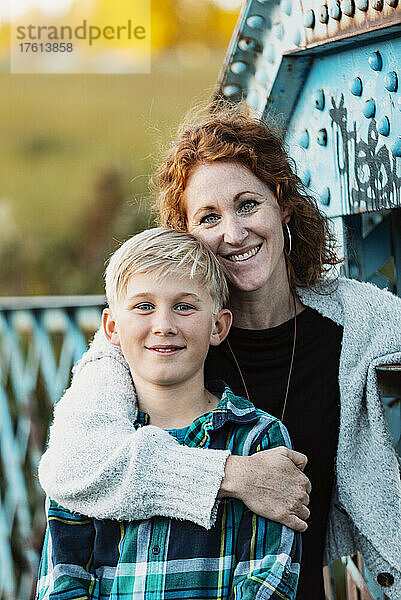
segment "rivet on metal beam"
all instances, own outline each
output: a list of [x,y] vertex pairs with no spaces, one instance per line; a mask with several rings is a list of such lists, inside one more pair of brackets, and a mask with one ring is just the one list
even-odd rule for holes
[[290,16],[292,12],[292,1],[290,0],[282,0],[282,1],[281,5],[282,9],[287,16]]
[[274,63],[275,61],[275,49],[273,45],[271,44],[269,44],[265,46],[263,50],[263,54],[266,58],[269,63]]
[[393,155],[397,157],[401,157],[401,138],[399,135],[398,137],[391,147],[391,151]]
[[395,8],[398,4],[398,0],[386,0],[386,4],[387,4],[391,7]]
[[305,170],[304,170],[301,176],[301,180],[304,185],[308,187],[310,185],[311,179],[311,174],[309,170],[307,169]]
[[385,572],[381,573],[379,573],[377,577],[377,582],[383,587],[390,587],[393,585],[394,581],[394,577],[392,574]]
[[274,31],[277,38],[277,39],[282,40],[284,36],[284,29],[283,24],[279,22],[274,27]]
[[265,20],[262,16],[258,15],[252,15],[247,18],[246,22],[248,26],[254,29],[259,29],[259,30],[263,29],[265,24]]
[[241,50],[246,51],[251,51],[256,50],[258,45],[257,44],[256,40],[252,38],[241,38],[238,43],[238,46]]
[[328,206],[330,204],[331,196],[330,189],[327,187],[325,187],[320,195],[320,201],[324,206]]
[[299,145],[305,149],[306,149],[309,147],[309,143],[310,139],[309,138],[309,134],[307,130],[306,129],[302,131],[302,132],[299,139]]
[[321,146],[327,146],[328,137],[327,134],[327,130],[323,128],[318,131],[317,139],[317,143]]
[[372,0],[372,5],[373,9],[377,11],[381,11],[383,8],[383,0]]
[[353,17],[355,12],[355,7],[354,0],[342,0],[341,3],[341,9],[344,14],[349,17]]
[[324,24],[326,24],[328,21],[329,16],[328,15],[328,10],[327,5],[322,5],[320,10],[319,21]]
[[239,85],[235,84],[229,84],[223,87],[223,92],[224,96],[229,97],[235,96],[241,92],[241,88]]
[[248,69],[248,64],[243,61],[236,61],[231,64],[231,71],[235,74],[241,74],[246,71],[247,67]]
[[372,97],[370,99],[366,101],[363,109],[363,113],[366,118],[372,118],[375,116],[376,108],[375,101]]
[[396,92],[398,88],[398,77],[396,71],[392,71],[386,74],[384,81],[384,85],[387,90],[391,92]]
[[339,3],[335,0],[330,2],[329,7],[329,16],[335,20],[339,21],[341,18],[341,11]]
[[315,24],[315,17],[314,12],[311,8],[310,10],[308,10],[304,16],[304,26],[307,28],[314,28]]
[[387,116],[384,116],[377,124],[377,129],[380,134],[384,136],[388,136],[390,132],[390,125],[389,120]]
[[325,104],[325,98],[323,89],[319,89],[314,92],[312,100],[313,100],[313,104],[315,108],[321,111],[323,111]]
[[382,67],[382,59],[381,55],[379,51],[376,51],[370,55],[368,61],[370,66],[372,70],[377,71],[381,71]]
[[355,0],[356,6],[359,10],[364,11],[364,12],[368,10],[368,0]]
[[296,30],[295,31],[293,37],[293,41],[296,46],[300,46],[301,45],[302,37],[301,31],[298,29]]
[[258,83],[264,87],[267,85],[268,80],[268,76],[267,72],[263,69],[258,69],[255,74],[255,78]]
[[359,77],[355,77],[351,82],[350,81],[349,88],[351,92],[354,96],[361,96],[362,94],[363,87],[361,79]]

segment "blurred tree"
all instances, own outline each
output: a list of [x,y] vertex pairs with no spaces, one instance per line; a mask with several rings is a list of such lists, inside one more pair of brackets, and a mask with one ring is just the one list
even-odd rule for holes
[[[183,40],[201,40],[206,44],[215,46],[226,45],[236,23],[239,9],[238,0],[232,0],[225,2],[219,2],[212,0],[149,0],[151,13],[151,29],[152,49],[157,52],[166,48],[170,48]],[[141,10],[142,3],[133,4],[132,0],[118,0],[114,2],[107,0],[95,0],[91,3],[74,1],[70,13],[77,22],[81,22],[84,18],[100,24],[117,24],[124,25],[127,19],[127,15],[131,15],[132,22],[139,24],[145,15]],[[7,14],[2,15],[0,10],[0,49],[8,50],[10,37],[10,25],[7,21]],[[52,24],[57,21],[52,17]],[[39,0],[36,6],[40,7]]]

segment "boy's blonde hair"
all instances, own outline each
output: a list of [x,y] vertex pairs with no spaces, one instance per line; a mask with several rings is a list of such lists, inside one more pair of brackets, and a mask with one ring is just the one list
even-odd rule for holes
[[127,287],[130,277],[136,274],[153,273],[161,280],[168,276],[194,279],[203,285],[212,298],[216,313],[225,306],[228,300],[228,288],[226,278],[222,267],[215,256],[199,239],[188,233],[160,227],[146,230],[132,237],[122,244],[110,258],[105,273],[106,295],[110,307],[116,304],[122,297]]

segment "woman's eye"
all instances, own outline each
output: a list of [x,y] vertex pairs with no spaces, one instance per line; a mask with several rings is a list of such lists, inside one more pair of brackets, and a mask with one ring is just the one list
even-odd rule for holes
[[212,214],[205,215],[205,216],[201,218],[200,223],[203,224],[214,224],[218,221],[219,217],[217,214],[211,213]]
[[147,302],[143,302],[134,306],[134,308],[139,310],[142,311],[149,311],[154,309],[154,308],[153,304]]
[[241,204],[238,210],[244,213],[251,212],[258,204],[259,203],[254,200],[247,200],[242,203]]
[[176,305],[175,308],[178,312],[184,312],[192,310],[194,310],[195,307],[192,305],[185,303],[180,303]]

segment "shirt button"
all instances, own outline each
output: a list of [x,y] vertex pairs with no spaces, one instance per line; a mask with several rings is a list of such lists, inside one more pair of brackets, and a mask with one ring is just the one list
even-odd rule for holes
[[158,555],[160,552],[160,547],[156,545],[152,548],[152,552],[154,555]]
[[377,577],[377,580],[379,584],[383,587],[390,587],[393,585],[394,581],[394,577],[389,573],[379,573]]

